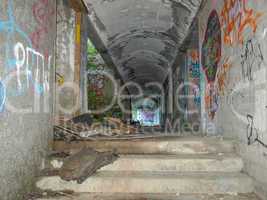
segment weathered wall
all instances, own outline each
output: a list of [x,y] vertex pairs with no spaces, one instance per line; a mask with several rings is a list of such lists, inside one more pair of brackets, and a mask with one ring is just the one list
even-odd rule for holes
[[40,167],[41,160],[45,155],[51,137],[52,129],[51,124],[53,98],[54,66],[54,52],[56,23],[56,15],[55,17],[56,6],[54,0],[2,0],[0,6],[0,108],[0,158],[1,162],[0,167],[0,195],[2,200],[15,200],[24,199],[20,196],[22,191],[27,192],[34,182],[34,176]]
[[[83,113],[87,111],[87,77],[86,73],[87,67],[87,51],[88,29],[88,18],[87,14],[81,14],[81,22],[78,23],[76,13],[71,7],[69,1],[65,0],[57,0],[57,36],[56,71],[57,84],[56,91],[56,96],[55,113],[56,117],[63,116],[67,118],[73,116],[78,112]],[[78,69],[77,65],[80,65],[79,75],[78,73]],[[78,48],[80,48],[80,52],[78,55]]]
[[75,101],[77,97],[73,91],[72,87],[65,87],[66,83],[74,84],[75,60],[75,12],[69,5],[68,1],[64,0],[58,0],[57,3],[57,38],[56,45],[57,43],[56,60],[56,72],[57,82],[56,97],[55,111],[56,115],[63,114],[68,114],[71,116],[72,113],[65,113],[63,109],[70,110],[74,107]]
[[202,68],[202,74],[206,75],[202,83],[203,87],[202,91],[204,111],[202,115],[204,131],[210,134],[222,134],[226,137],[238,139],[240,152],[244,159],[246,164],[245,170],[256,180],[256,191],[263,196],[265,191],[265,197],[262,199],[267,199],[267,136],[266,127],[267,123],[266,94],[267,90],[266,85],[267,50],[266,39],[266,28],[267,22],[265,17],[267,9],[267,2],[263,0],[254,1],[252,0],[207,0],[198,18],[200,26],[200,49]]

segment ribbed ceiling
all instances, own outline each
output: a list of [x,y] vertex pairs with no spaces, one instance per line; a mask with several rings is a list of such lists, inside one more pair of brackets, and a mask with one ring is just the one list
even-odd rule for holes
[[201,4],[201,0],[86,0],[90,11],[90,16],[91,20],[96,27],[101,38],[108,50],[108,51],[124,81],[133,81],[142,84],[153,82],[157,82],[161,83],[165,80],[168,70],[173,64],[177,55],[179,47],[187,35],[191,24]]

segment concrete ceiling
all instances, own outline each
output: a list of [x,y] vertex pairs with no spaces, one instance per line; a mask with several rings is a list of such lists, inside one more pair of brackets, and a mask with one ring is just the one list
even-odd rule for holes
[[102,42],[107,49],[106,53],[108,53],[124,81],[133,81],[143,85],[150,82],[157,82],[162,83],[166,78],[169,68],[173,66],[178,52],[179,47],[186,37],[193,20],[199,9],[202,0],[86,0],[89,10],[89,14],[90,20]]

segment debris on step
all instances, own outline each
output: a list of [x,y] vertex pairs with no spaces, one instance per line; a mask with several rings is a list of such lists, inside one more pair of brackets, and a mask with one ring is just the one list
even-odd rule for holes
[[91,118],[87,113],[82,115],[74,118],[70,120],[65,120],[64,118],[60,118],[56,121],[59,122],[54,127],[54,132],[55,140],[63,140],[69,142],[79,140],[93,140],[99,137],[114,137],[127,136],[134,135],[140,133],[140,124],[132,122],[124,122],[117,118],[104,118],[104,122],[97,122],[93,123]]
[[88,148],[84,148],[79,152],[73,155],[72,155],[65,160],[63,165],[59,172],[59,176],[64,180],[69,181],[76,181],[80,184],[84,182],[87,178],[91,176],[99,169],[107,165],[112,163],[116,160],[118,159],[118,155],[117,155],[113,152],[98,152],[92,149]]

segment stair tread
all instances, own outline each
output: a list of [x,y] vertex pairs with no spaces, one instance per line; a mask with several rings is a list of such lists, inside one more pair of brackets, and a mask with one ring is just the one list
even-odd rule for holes
[[234,153],[225,153],[221,154],[215,153],[214,154],[210,153],[211,154],[190,154],[172,155],[153,154],[122,154],[121,153],[120,158],[124,159],[128,158],[133,159],[159,159],[163,160],[174,159],[214,159],[218,160],[226,158],[232,158],[241,159],[241,157]]
[[119,194],[74,194],[72,198],[71,196],[66,197],[62,197],[48,198],[50,199],[42,198],[37,200],[259,200],[258,197],[254,194],[240,194],[232,195],[228,194],[220,195],[171,195],[163,195],[159,194],[155,195],[145,194],[147,195],[141,194],[129,194],[125,195]]
[[[165,171],[98,171],[92,176],[88,178],[113,178],[118,179],[122,178],[125,179],[125,177],[130,178],[145,178],[143,179],[151,178],[172,179],[180,179],[184,178],[189,179],[189,178],[194,179],[212,179],[220,177],[225,178],[249,178],[249,176],[243,173],[235,172],[185,172]],[[41,178],[48,177],[59,177],[57,176],[44,176]]]

